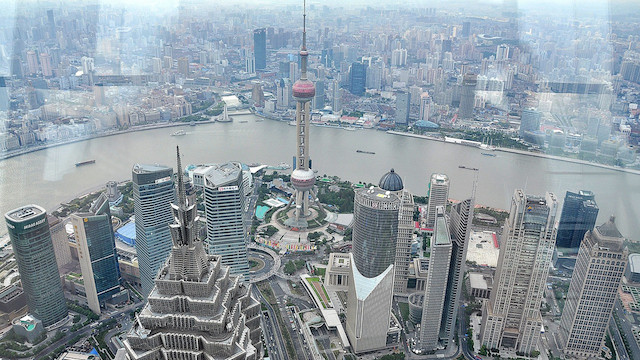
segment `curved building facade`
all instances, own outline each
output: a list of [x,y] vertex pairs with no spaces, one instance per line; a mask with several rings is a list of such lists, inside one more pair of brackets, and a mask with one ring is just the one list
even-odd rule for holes
[[19,271],[24,292],[26,296],[30,313],[42,322],[45,327],[52,325],[64,319],[68,313],[56,260],[46,212],[42,207],[35,205],[28,205],[5,213],[5,219]]
[[401,205],[400,199],[389,191],[378,188],[372,187],[368,189],[361,189],[355,192],[354,207],[353,244],[352,249],[355,265],[360,273],[367,278],[373,278],[385,271],[388,266],[395,263],[398,228],[398,212]]

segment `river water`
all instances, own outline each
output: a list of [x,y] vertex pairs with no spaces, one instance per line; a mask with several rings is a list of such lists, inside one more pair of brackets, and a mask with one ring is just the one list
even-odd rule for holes
[[[586,165],[495,151],[496,157],[483,156],[479,149],[429,140],[393,135],[374,130],[349,131],[311,126],[310,151],[313,164],[319,175],[325,174],[336,175],[346,180],[376,183],[383,174],[392,168],[403,178],[406,188],[416,195],[426,195],[429,176],[434,172],[445,172],[451,179],[450,198],[462,199],[471,195],[474,173],[457,167],[461,165],[480,169],[477,193],[477,203],[504,209],[508,209],[514,189],[523,187],[527,193],[543,195],[545,191],[554,192],[561,201],[566,191],[593,190],[600,209],[598,224],[603,222],[612,214],[616,215],[618,227],[626,237],[640,240],[640,228],[637,224],[640,202],[640,176]],[[180,145],[184,164],[212,163],[234,160],[250,163],[277,164],[281,162],[291,163],[295,148],[295,127],[282,122],[268,120],[260,121],[254,115],[234,116],[234,123],[217,123],[183,127],[187,136],[170,136],[177,128],[162,128],[93,139],[51,148],[0,161],[0,212],[4,213],[13,208],[34,202],[52,211],[61,202],[70,200],[78,195],[102,186],[109,180],[131,179],[131,168],[136,163],[159,163],[175,167],[175,145]],[[95,164],[78,167],[74,163],[95,158]],[[374,151],[375,155],[355,153],[359,150]],[[0,234],[6,233],[3,220]]]

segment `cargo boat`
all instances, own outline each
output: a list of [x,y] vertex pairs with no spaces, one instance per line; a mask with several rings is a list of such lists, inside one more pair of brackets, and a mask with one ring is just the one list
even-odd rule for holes
[[86,161],[75,163],[76,168],[77,167],[91,164],[93,164],[97,161],[95,160],[88,160]]
[[375,154],[375,152],[367,151],[360,150],[356,150],[357,153],[371,154]]

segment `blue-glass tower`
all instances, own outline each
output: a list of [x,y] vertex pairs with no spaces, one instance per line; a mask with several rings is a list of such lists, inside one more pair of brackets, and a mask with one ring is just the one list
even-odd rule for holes
[[154,286],[154,278],[170,252],[172,243],[169,224],[173,222],[171,203],[175,201],[175,193],[172,168],[159,165],[144,165],[136,164],[132,171],[134,200],[134,208],[136,231],[136,248],[138,259],[142,292],[145,298]]
[[256,70],[264,70],[266,67],[266,29],[262,28],[254,30],[254,45],[255,67]]
[[566,193],[558,227],[556,243],[558,248],[573,248],[577,251],[586,232],[593,229],[595,224],[599,209],[595,201],[595,195],[590,191],[582,190],[577,193],[571,192]]
[[367,66],[365,64],[358,62],[354,62],[351,66],[350,74],[349,91],[355,95],[362,96],[365,94],[366,74],[366,70]]
[[120,275],[109,206],[107,195],[102,193],[87,212],[74,214],[71,218],[79,248],[78,256],[83,276],[88,305],[95,313],[100,314],[103,305],[120,291]]

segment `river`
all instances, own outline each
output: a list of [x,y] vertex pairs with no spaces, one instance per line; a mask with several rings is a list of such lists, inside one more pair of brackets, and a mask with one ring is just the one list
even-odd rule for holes
[[[618,227],[626,237],[640,240],[640,229],[637,224],[640,195],[640,175],[621,172],[580,164],[495,151],[496,157],[482,155],[479,149],[423,139],[391,135],[377,130],[348,131],[330,128],[312,127],[310,137],[310,151],[313,164],[319,175],[325,174],[336,175],[346,180],[376,183],[385,172],[392,168],[403,178],[406,188],[418,195],[426,195],[429,176],[434,172],[447,173],[451,180],[450,198],[462,199],[471,195],[474,173],[457,167],[461,165],[480,169],[476,203],[499,208],[508,209],[514,189],[523,188],[529,194],[542,194],[546,191],[553,191],[562,202],[566,191],[593,190],[600,209],[598,224],[603,222],[612,214],[616,215]],[[212,163],[233,160],[251,163],[277,164],[281,162],[291,163],[295,148],[295,127],[272,120],[257,121],[254,115],[234,116],[234,123],[217,123],[182,127],[188,133],[183,136],[170,136],[177,128],[161,128],[98,138],[45,149],[0,161],[0,210],[3,214],[13,208],[32,202],[53,211],[59,203],[104,185],[109,180],[130,180],[132,166],[136,163],[157,163],[175,166],[175,145],[180,145],[184,164]],[[78,167],[74,163],[95,158],[95,164]],[[374,151],[376,155],[355,153],[359,150]],[[0,234],[6,234],[6,228],[0,225]]]

